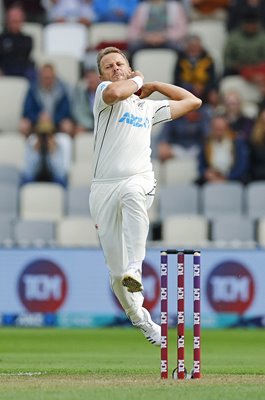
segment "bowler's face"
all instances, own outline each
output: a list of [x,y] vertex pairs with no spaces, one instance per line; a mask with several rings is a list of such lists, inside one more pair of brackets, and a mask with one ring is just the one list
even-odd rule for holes
[[102,81],[106,81],[105,80],[114,82],[116,81],[128,79],[131,73],[131,69],[129,66],[128,62],[121,54],[117,53],[112,53],[105,55],[102,59],[100,64],[101,68],[101,73],[100,78]]

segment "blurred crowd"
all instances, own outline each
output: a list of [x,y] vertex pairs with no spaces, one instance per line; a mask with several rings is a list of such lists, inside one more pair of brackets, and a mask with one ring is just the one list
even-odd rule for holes
[[[91,135],[93,128],[93,105],[95,92],[99,81],[96,65],[86,60],[99,49],[87,46],[85,58],[79,62],[80,79],[74,86],[62,77],[51,62],[39,63],[33,56],[34,41],[30,34],[24,32],[23,25],[26,21],[43,25],[75,23],[81,24],[87,29],[93,25],[108,22],[128,25],[128,37],[107,43],[121,48],[127,53],[133,68],[135,56],[139,50],[163,48],[170,49],[176,53],[176,61],[170,81],[191,91],[203,100],[203,107],[179,119],[163,125],[153,141],[153,157],[163,163],[172,158],[196,159],[198,167],[198,184],[231,180],[236,180],[246,183],[255,180],[265,180],[265,2],[261,0],[64,0],[3,0],[1,4],[0,63],[0,75],[5,76],[16,76],[26,78],[30,84],[24,99],[19,129],[26,141],[26,157],[22,183],[37,181],[54,181],[66,186],[70,163],[70,153],[71,141],[79,134]],[[202,37],[197,33],[190,33],[189,26],[192,20],[205,20],[221,21],[226,31],[222,57],[222,72],[218,67],[214,57],[206,47]],[[240,90],[229,89],[224,92],[220,91],[220,84],[225,77],[239,77],[259,93],[259,99],[251,110],[246,107]],[[157,68],[164,60],[158,60]]]

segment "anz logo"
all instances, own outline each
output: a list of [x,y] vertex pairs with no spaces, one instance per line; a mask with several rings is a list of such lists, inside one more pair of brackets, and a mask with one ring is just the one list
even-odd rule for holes
[[148,128],[150,125],[148,118],[144,118],[136,116],[128,112],[127,112],[123,114],[123,115],[119,120],[119,122],[129,124],[134,126],[135,127],[141,127]]

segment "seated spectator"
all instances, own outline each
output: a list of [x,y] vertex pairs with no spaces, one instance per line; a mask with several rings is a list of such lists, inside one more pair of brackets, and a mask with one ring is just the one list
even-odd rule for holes
[[170,48],[177,50],[181,48],[185,37],[187,33],[187,17],[181,2],[161,0],[147,0],[140,3],[139,4],[129,24],[128,35],[128,48],[132,64],[132,59],[135,52],[141,49],[150,48]]
[[265,4],[264,0],[232,0],[228,9],[227,22],[227,29],[230,31],[239,28],[245,15],[249,13],[253,13],[253,11],[259,16],[261,24],[265,30]]
[[63,82],[58,79],[53,65],[49,64],[44,64],[39,70],[39,77],[36,83],[33,83],[29,88],[24,101],[24,105],[22,114],[22,118],[20,122],[20,130],[23,135],[27,136],[34,131],[34,127],[41,121],[48,121],[54,124],[57,131],[60,131],[72,135],[74,131],[74,126],[71,113],[69,96],[66,88]]
[[92,131],[94,127],[94,122],[93,109],[95,94],[97,87],[99,83],[99,77],[96,69],[90,68],[85,71],[84,78],[76,87],[73,96],[72,109],[73,113],[73,117],[75,121],[76,125],[76,134],[88,131]]
[[231,32],[228,36],[225,44],[224,55],[224,66],[225,68],[224,75],[241,75],[248,80],[255,82],[255,78],[258,71],[260,74],[265,71],[265,32],[262,28],[259,22],[259,16],[255,13],[249,13],[245,15],[239,28]]
[[215,71],[215,67],[213,59],[203,47],[200,37],[196,35],[191,35],[186,38],[184,48],[178,54],[176,65],[174,72],[174,84],[185,88],[203,100],[211,103],[211,101],[217,102],[218,95],[217,86],[217,77]]
[[31,52],[33,48],[33,42],[31,37],[23,33],[22,32],[22,27],[25,20],[25,15],[23,10],[18,6],[14,6],[7,11],[4,30],[0,35],[0,75],[25,77],[33,82],[36,77],[36,73],[34,64],[31,58]]
[[36,133],[31,134],[26,140],[25,163],[25,167],[22,176],[22,184],[33,182],[51,182],[58,183],[65,187],[67,184],[67,179],[71,161],[71,140],[68,135],[61,133],[55,133],[55,126],[49,121],[39,123],[36,127]]
[[249,164],[249,157],[247,143],[241,138],[236,136],[229,126],[228,121],[225,115],[217,114],[212,119],[210,134],[206,139],[199,154],[199,170],[200,178],[198,182],[201,184],[207,182],[223,182],[229,180],[238,180],[244,182],[246,182]]
[[250,181],[257,180],[265,180],[265,107],[260,113],[255,123],[250,139]]
[[46,11],[47,15],[47,22],[76,22],[84,24],[86,26],[90,26],[92,22],[96,21],[96,16],[93,9],[91,0],[42,0],[42,4]]
[[254,120],[245,115],[243,108],[242,99],[239,93],[235,91],[230,91],[224,94],[223,101],[225,112],[230,128],[236,133],[237,137],[240,137],[246,140],[248,140],[251,134],[253,128]]
[[157,154],[160,161],[165,161],[171,158],[179,158],[190,157],[197,158],[199,150],[206,136],[208,135],[210,126],[210,111],[208,106],[204,104],[200,109],[193,111],[178,119],[171,121],[164,125],[158,137]]
[[97,22],[115,22],[128,23],[133,15],[135,10],[138,3],[138,0],[93,0],[93,4],[94,10],[97,16]]
[[227,8],[229,5],[231,0],[190,0],[193,10],[198,13],[198,16],[212,17],[219,14],[224,11],[226,12]]
[[44,23],[44,10],[41,4],[41,0],[3,0],[5,10],[6,10],[13,6],[18,4],[22,7],[25,12],[27,16],[27,21],[36,23],[36,22],[40,23]]

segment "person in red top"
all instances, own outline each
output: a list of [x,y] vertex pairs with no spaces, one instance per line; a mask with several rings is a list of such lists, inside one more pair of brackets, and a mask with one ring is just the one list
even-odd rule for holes
[[181,2],[169,0],[170,1],[160,0],[147,0],[140,3],[130,21],[128,31],[128,49],[131,62],[136,51],[147,48],[170,48],[176,50],[180,49],[182,47],[183,41],[187,33],[187,16],[184,8]]

